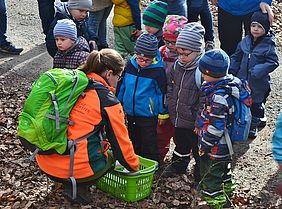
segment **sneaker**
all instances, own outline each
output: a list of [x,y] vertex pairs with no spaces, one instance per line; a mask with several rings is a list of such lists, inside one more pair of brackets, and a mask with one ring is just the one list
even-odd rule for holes
[[259,128],[261,129],[265,127],[267,122],[267,117],[266,116],[262,118],[259,118],[259,122],[258,127]]
[[16,48],[12,43],[8,42],[4,43],[4,44],[0,46],[0,52],[2,53],[15,55],[19,55],[23,50],[23,48]]
[[211,50],[215,48],[215,44],[214,41],[206,41],[205,46],[205,51],[207,51]]
[[258,131],[257,127],[253,128],[251,128],[249,132],[248,138],[251,139],[255,139],[257,137]]

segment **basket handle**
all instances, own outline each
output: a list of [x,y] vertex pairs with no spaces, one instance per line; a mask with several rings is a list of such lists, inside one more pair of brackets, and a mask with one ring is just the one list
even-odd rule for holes
[[150,170],[144,171],[128,172],[121,171],[115,170],[112,170],[117,173],[121,173],[126,176],[136,176],[142,174],[146,174],[154,171],[158,168],[158,164],[154,165]]

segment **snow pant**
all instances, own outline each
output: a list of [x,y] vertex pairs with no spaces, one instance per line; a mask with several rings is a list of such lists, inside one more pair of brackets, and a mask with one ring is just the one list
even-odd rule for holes
[[7,15],[6,4],[5,0],[0,0],[0,46],[4,45],[7,41]]
[[222,49],[230,56],[234,53],[236,49],[239,42],[241,41],[243,32],[242,28],[242,24],[244,24],[244,27],[245,35],[249,34],[250,29],[251,17],[253,13],[250,13],[246,15],[240,16],[235,16],[225,11],[219,7],[218,10],[218,29],[220,44],[221,49]]
[[140,155],[140,156],[154,160],[160,162],[160,158],[159,153],[157,142],[157,126],[158,120],[157,116],[155,117],[140,117],[128,116],[127,115],[129,136],[133,144],[134,149],[136,154]]
[[191,150],[196,163],[195,165],[194,172],[194,177],[196,182],[200,182],[200,158],[198,152],[198,136],[194,133],[194,129],[184,128],[177,128],[176,126],[175,131],[175,139],[176,145],[175,150],[174,150],[172,159],[174,168],[175,168],[178,173],[185,173],[186,170],[191,158]]
[[163,125],[157,125],[157,135],[158,147],[160,155],[161,162],[165,157],[166,155],[169,150],[170,140],[172,137],[175,141],[174,127],[170,119],[167,119]]
[[131,26],[126,26],[122,27],[114,26],[114,39],[115,50],[119,52],[123,57],[125,57],[129,54],[133,54],[134,50],[135,43],[136,39],[132,34],[135,30],[135,26],[133,25],[129,25]]
[[107,19],[111,11],[112,7],[112,5],[101,10],[93,12],[94,11],[90,11],[89,13],[88,24],[88,31],[90,40],[97,40],[98,51],[104,48],[108,48],[107,39]]
[[191,22],[197,22],[198,20],[199,15],[200,15],[201,23],[204,26],[205,30],[205,34],[204,36],[205,42],[210,41],[214,41],[214,37],[213,22],[211,10],[209,5],[208,0],[187,0],[188,10],[188,21]]
[[227,203],[229,196],[230,198],[235,189],[235,184],[231,177],[231,160],[222,161],[220,160],[212,160],[205,155],[200,157],[200,166],[201,180],[200,184],[201,190],[203,197],[207,202],[209,206],[220,209],[224,205]]

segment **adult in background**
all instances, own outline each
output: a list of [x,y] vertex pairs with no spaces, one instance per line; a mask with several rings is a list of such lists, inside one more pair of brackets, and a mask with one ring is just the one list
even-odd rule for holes
[[90,38],[90,40],[95,40],[91,43],[94,45],[90,47],[96,48],[97,47],[99,51],[100,50],[104,48],[108,48],[107,37],[107,19],[111,11],[113,5],[111,0],[103,0],[105,1],[97,0],[92,0],[92,8],[89,13],[88,26],[88,31]]
[[23,48],[18,48],[14,46],[11,42],[7,40],[7,16],[6,1],[4,0],[0,0],[0,52],[6,54],[19,55],[23,50]]
[[219,38],[221,45],[220,47],[230,56],[235,52],[238,43],[241,41],[243,32],[242,27],[242,23],[244,26],[244,30],[245,34],[248,34],[250,30],[251,17],[254,12],[260,10],[264,13],[268,13],[271,25],[274,19],[274,15],[270,6],[272,1],[273,0],[215,0],[211,0],[213,4],[218,5],[218,28]]

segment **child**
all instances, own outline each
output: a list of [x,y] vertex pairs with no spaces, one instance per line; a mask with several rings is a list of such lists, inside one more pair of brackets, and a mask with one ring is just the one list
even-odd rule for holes
[[[178,53],[176,47],[176,40],[180,32],[184,26],[187,22],[187,18],[183,16],[175,15],[167,15],[163,28],[163,40],[165,45],[159,48],[160,52],[163,59],[166,73],[167,81],[171,80],[170,79],[170,75],[173,70],[174,64],[178,57]],[[174,137],[174,127],[172,124],[170,119],[166,119],[168,120],[164,120],[164,124],[158,124],[157,129],[158,143],[161,159],[162,161],[167,153],[171,138]]]
[[80,65],[84,64],[90,52],[89,46],[85,38],[81,37],[77,38],[77,31],[75,23],[72,20],[68,19],[61,19],[63,20],[59,20],[54,28],[54,36],[58,50],[53,60],[53,67],[55,68],[77,69]]
[[166,2],[156,0],[152,2],[151,2],[148,7],[144,10],[143,17],[143,23],[145,27],[144,28],[146,32],[152,34],[156,36],[159,42],[159,47],[165,44],[163,43],[162,38],[162,28],[165,20],[168,13],[168,6]]
[[189,23],[184,26],[177,39],[176,45],[179,56],[176,62],[169,81],[168,84],[167,101],[170,117],[175,128],[175,134],[176,146],[173,153],[172,164],[164,171],[163,176],[168,177],[178,174],[184,174],[190,161],[190,154],[192,150],[196,163],[194,171],[195,186],[200,180],[198,146],[198,137],[196,133],[198,133],[198,120],[201,109],[202,94],[196,83],[195,77],[195,73],[198,66],[198,62],[203,53],[204,33],[204,29],[202,25],[196,22],[194,23]]
[[92,1],[90,0],[70,0],[67,2],[56,1],[54,4],[56,11],[54,19],[49,28],[48,35],[47,33],[46,40],[46,44],[47,50],[50,55],[50,56],[54,57],[58,49],[57,49],[54,37],[53,30],[58,20],[63,19],[70,19],[74,21],[76,25],[77,29],[77,35],[79,36],[83,36],[89,43],[90,45],[91,41],[88,36],[88,31],[86,19],[88,15],[88,11],[91,9],[92,5]]
[[92,42],[93,46],[91,48],[100,50],[104,48],[108,48],[107,37],[107,19],[112,9],[112,5],[113,5],[111,0],[102,0],[104,1],[98,0],[92,0],[92,8],[90,12],[89,11],[88,27],[88,31],[90,40],[94,40],[95,42],[96,43]]
[[[144,157],[158,161],[160,160],[157,144],[157,131],[156,131],[158,120],[158,115],[167,113],[164,107],[163,101],[166,90],[166,78],[161,57],[157,56],[158,48],[158,41],[155,36],[151,34],[143,33],[137,39],[135,47],[135,53],[127,63],[120,88],[119,87],[118,98],[123,104],[126,115],[127,113],[129,136],[133,143],[134,147],[136,153]],[[163,114],[161,118],[166,118]]]
[[[258,127],[260,126],[264,127],[266,123],[265,110],[264,106],[267,98],[270,92],[270,78],[269,74],[277,68],[279,64],[278,62],[278,58],[275,47],[275,40],[274,34],[269,31],[270,27],[270,23],[267,14],[263,14],[263,13],[259,11],[254,13],[251,19],[251,34],[246,36],[238,45],[236,52],[231,56],[231,61],[230,72],[238,77],[238,78],[245,79],[248,81],[252,91],[252,95],[253,103],[251,107],[251,110],[253,118],[249,134],[249,138],[254,139],[257,135]],[[264,123],[260,124],[260,119],[264,119]]]
[[140,12],[139,1],[137,0],[111,0],[114,4],[114,16],[112,21],[114,28],[115,45],[115,49],[124,57],[125,57],[129,54],[133,55],[134,51],[134,48],[135,42],[137,38],[141,33],[141,16]]
[[[272,146],[273,156],[275,160],[278,164],[280,172],[282,169],[282,114],[281,112],[277,120],[274,133],[272,137]],[[276,192],[281,196],[282,196],[282,183],[278,184],[276,188]]]
[[[212,208],[224,208],[231,206],[225,195],[231,196],[235,188],[235,186],[231,178],[231,155],[228,148],[227,141],[228,140],[225,136],[226,126],[234,121],[231,121],[234,116],[235,110],[231,96],[239,98],[239,92],[242,91],[240,79],[227,74],[230,62],[229,56],[222,50],[215,49],[206,52],[199,62],[199,66],[204,82],[201,87],[206,96],[205,106],[201,114],[200,125],[200,129],[201,131],[199,143],[200,165],[201,180],[200,184],[203,197]],[[226,90],[224,91],[216,92],[219,90]],[[230,94],[224,93],[226,92],[230,92]]]
[[204,35],[205,43],[205,51],[207,51],[214,48],[215,46],[214,41],[213,28],[213,24],[212,15],[208,1],[209,0],[187,0],[188,12],[188,18],[189,22],[197,22],[198,20],[199,15],[200,15],[201,23],[204,26],[205,30],[205,37]]

